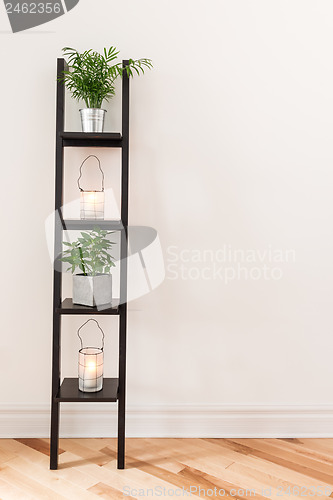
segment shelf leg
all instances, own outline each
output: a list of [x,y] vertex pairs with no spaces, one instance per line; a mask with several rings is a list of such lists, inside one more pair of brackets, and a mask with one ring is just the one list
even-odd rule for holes
[[61,320],[57,309],[61,303],[62,277],[62,269],[60,264],[58,272],[56,268],[56,262],[62,251],[62,236],[63,221],[61,212],[63,203],[63,174],[64,152],[62,140],[60,136],[60,132],[64,131],[65,86],[59,77],[63,76],[63,71],[68,68],[63,58],[57,60],[57,96],[56,119],[56,156],[55,209],[55,220],[54,263],[53,302],[53,331],[52,354],[52,388],[51,411],[51,428],[50,451],[50,469],[55,470],[58,466],[58,449],[59,427],[59,403],[55,399],[60,386],[60,344]]
[[[121,233],[121,259],[120,274],[121,278],[120,283],[120,307],[119,330],[119,383],[118,406],[118,469],[125,469],[125,406],[126,374],[126,340],[127,318],[127,268],[128,246],[127,238],[128,236],[128,212],[129,168],[129,79],[125,71],[122,80],[122,134],[123,138],[122,151],[121,209],[121,219],[125,229]],[[123,65],[128,67],[129,61],[124,60]]]
[[[58,466],[58,450],[59,428],[59,417],[60,403],[55,400],[60,386],[60,332],[61,324],[60,315],[54,311],[53,326],[53,341],[52,364],[52,388],[51,411],[51,428],[50,451],[50,470],[56,470]],[[55,280],[54,282],[55,290],[59,290],[61,283],[61,273],[55,272]]]
[[120,333],[119,344],[119,383],[118,406],[118,458],[117,469],[125,469],[125,404],[126,366],[126,335],[127,313],[127,307],[125,303],[121,305],[119,332]]
[[51,431],[50,454],[50,469],[55,471],[58,467],[58,450],[59,428],[59,403],[54,401],[52,402],[51,417]]

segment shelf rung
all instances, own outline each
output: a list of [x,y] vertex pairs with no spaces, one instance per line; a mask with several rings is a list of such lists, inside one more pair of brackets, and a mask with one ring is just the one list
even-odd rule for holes
[[63,147],[107,147],[122,148],[122,137],[120,133],[96,133],[74,132],[60,132],[60,136],[62,139]]
[[62,383],[55,399],[58,402],[116,402],[118,398],[118,378],[103,378],[103,387],[101,391],[92,393],[79,391],[79,387],[78,378],[65,378]]
[[103,306],[99,306],[99,308],[80,305],[74,304],[71,298],[67,298],[62,301],[61,307],[57,308],[57,312],[63,315],[109,315],[120,315],[119,304],[119,299],[113,299],[111,304],[107,304]]
[[66,219],[63,222],[65,227],[62,228],[65,230],[91,230],[97,227],[104,230],[108,230],[121,231],[125,228],[121,220],[96,220]]

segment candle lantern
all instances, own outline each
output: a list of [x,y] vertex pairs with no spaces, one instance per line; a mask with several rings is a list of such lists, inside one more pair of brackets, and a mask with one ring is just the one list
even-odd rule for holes
[[[101,167],[100,160],[94,155],[89,155],[82,163],[80,167],[80,175],[78,179],[78,185],[80,192],[80,219],[104,219],[104,175],[103,171]],[[96,158],[98,162],[100,171],[102,175],[102,188],[100,191],[96,190],[83,190],[80,184],[80,180],[82,176],[82,168],[85,162],[91,157]]]
[[[79,351],[78,369],[79,373],[79,390],[83,392],[97,392],[103,389],[103,375],[104,353],[104,333],[99,324],[95,319],[89,319],[79,328],[77,333],[81,343],[81,348]],[[102,348],[92,347],[84,347],[82,338],[79,331],[90,321],[95,322],[102,335]]]

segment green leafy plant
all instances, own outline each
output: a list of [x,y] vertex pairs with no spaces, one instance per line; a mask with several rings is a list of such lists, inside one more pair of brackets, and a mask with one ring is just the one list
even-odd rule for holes
[[128,77],[143,73],[146,68],[151,69],[153,66],[151,60],[146,58],[135,60],[129,59],[128,65],[124,66],[122,62],[114,64],[110,64],[116,60],[119,53],[115,47],[112,46],[108,49],[104,48],[104,53],[101,54],[90,49],[80,53],[75,49],[67,47],[63,48],[64,55],[68,58],[68,70],[64,71],[60,79],[66,86],[76,100],[83,100],[88,108],[100,108],[104,100],[107,101],[115,95],[115,81],[118,77],[122,77],[125,71]]
[[88,232],[81,232],[81,237],[72,243],[67,242],[63,242],[63,245],[67,248],[63,251],[61,260],[66,263],[70,264],[70,267],[66,270],[74,273],[77,268],[86,276],[95,276],[101,273],[110,273],[110,269],[115,266],[114,259],[109,252],[115,243],[110,241],[107,236],[113,232],[104,231],[97,227],[94,228],[94,229]]

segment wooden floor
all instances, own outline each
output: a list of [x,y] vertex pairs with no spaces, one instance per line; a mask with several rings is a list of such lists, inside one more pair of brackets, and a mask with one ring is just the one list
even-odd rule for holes
[[333,439],[127,439],[127,468],[122,471],[116,470],[116,439],[64,439],[60,441],[60,466],[58,471],[49,471],[49,445],[46,439],[19,439],[15,440],[0,440],[0,496],[1,500],[46,499],[77,499],[170,498],[185,498],[190,496],[200,498],[234,498],[238,500],[257,499],[292,500],[304,498],[321,499],[333,498]]

